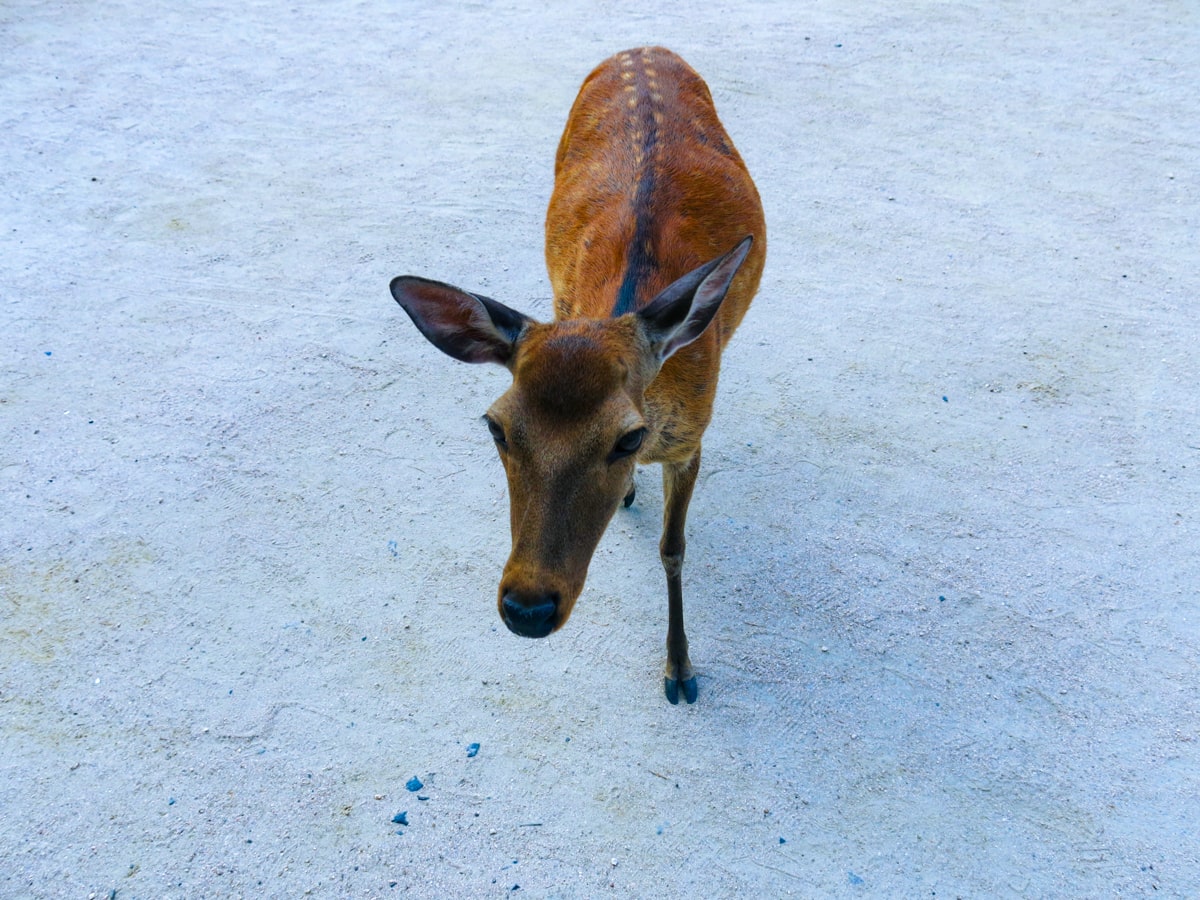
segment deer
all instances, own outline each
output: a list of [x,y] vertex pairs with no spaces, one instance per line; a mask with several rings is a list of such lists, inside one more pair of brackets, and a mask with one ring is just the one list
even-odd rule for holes
[[543,638],[565,625],[582,591],[593,554],[619,506],[634,503],[636,465],[662,464],[663,524],[659,548],[667,584],[668,611],[664,692],[670,704],[696,702],[698,689],[684,626],[682,582],[686,516],[700,469],[702,437],[712,416],[722,352],[742,320],[760,283],[766,252],[765,220],[756,185],[720,121],[707,84],[680,56],[660,46],[621,51],[596,67],[581,84],[556,150],[554,182],[545,222],[545,259],[553,294],[554,320],[543,323],[487,296],[414,275],[392,279],[390,293],[432,345],[460,362],[500,364],[509,370],[513,381],[483,417],[503,464],[509,497],[511,549],[498,586],[497,607],[505,626],[518,637]]

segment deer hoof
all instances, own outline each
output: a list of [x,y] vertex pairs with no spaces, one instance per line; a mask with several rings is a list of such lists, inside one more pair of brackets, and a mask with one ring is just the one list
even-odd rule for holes
[[636,494],[636,486],[631,486],[623,501],[624,508],[630,507],[634,502]]
[[[669,702],[673,705],[678,705],[681,683],[676,679],[666,677],[664,681],[664,691]],[[698,686],[695,676],[682,681],[683,695],[688,704],[694,703],[698,696]]]

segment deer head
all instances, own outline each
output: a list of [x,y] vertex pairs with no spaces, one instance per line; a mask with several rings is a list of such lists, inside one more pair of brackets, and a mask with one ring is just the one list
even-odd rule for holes
[[730,251],[680,277],[641,310],[607,319],[571,319],[541,324],[493,299],[414,276],[400,276],[390,283],[391,294],[428,340],[445,353],[464,362],[502,364],[512,373],[513,383],[491,406],[484,418],[504,466],[509,491],[512,549],[501,578],[497,601],[501,617],[511,632],[528,637],[544,637],[565,624],[581,591],[594,550],[621,500],[630,495],[636,461],[651,461],[659,430],[647,415],[645,393],[666,359],[705,332],[752,244],[748,237]]

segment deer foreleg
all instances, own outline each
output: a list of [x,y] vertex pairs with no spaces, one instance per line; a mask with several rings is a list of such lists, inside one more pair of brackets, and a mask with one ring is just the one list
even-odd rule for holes
[[697,683],[689,657],[683,618],[683,601],[681,577],[686,545],[685,530],[687,512],[700,465],[700,452],[699,448],[688,462],[681,464],[663,463],[664,505],[664,526],[660,546],[660,553],[667,579],[668,607],[667,654],[665,669],[664,688],[669,703],[677,704],[681,686],[684,697],[689,704],[696,700],[698,692]]

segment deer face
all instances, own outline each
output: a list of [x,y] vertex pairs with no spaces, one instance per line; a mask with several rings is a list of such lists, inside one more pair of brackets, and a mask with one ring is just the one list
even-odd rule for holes
[[630,317],[608,321],[582,320],[529,327],[516,347],[513,385],[493,405],[485,417],[505,469],[509,489],[512,548],[498,591],[498,610],[508,629],[526,637],[543,637],[565,624],[583,587],[591,557],[615,510],[631,488],[634,465],[648,430],[642,411],[644,390],[658,363]]

